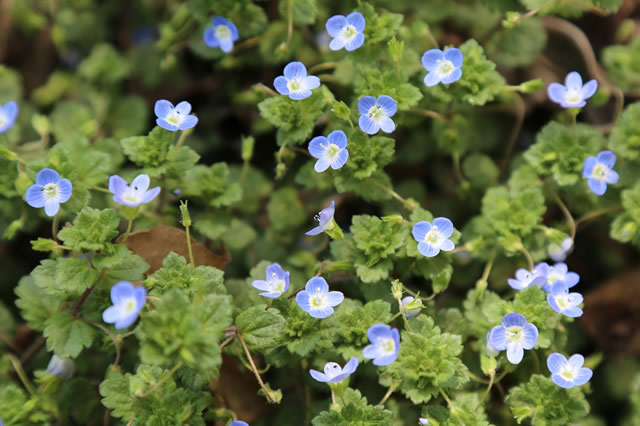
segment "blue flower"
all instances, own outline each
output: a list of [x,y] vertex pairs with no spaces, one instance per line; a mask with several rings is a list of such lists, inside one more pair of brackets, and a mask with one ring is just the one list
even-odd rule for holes
[[419,418],[419,423],[422,425],[431,425],[430,421],[428,419],[424,418]]
[[134,287],[133,284],[127,281],[122,281],[115,284],[111,289],[110,293],[113,304],[104,311],[102,316],[105,323],[115,323],[115,329],[121,329],[128,327],[135,322],[140,311],[144,307],[147,292],[143,286]]
[[395,130],[395,123],[391,118],[397,111],[397,105],[395,101],[392,97],[386,95],[382,95],[377,98],[370,96],[365,96],[359,99],[358,108],[361,115],[359,119],[359,126],[363,132],[371,135],[375,134],[381,129],[388,134]]
[[387,324],[374,324],[368,329],[367,333],[369,340],[372,344],[365,347],[362,354],[364,358],[373,359],[373,364],[377,366],[385,366],[394,362],[398,357],[400,342],[400,335],[396,328],[391,329]]
[[551,100],[565,108],[583,108],[586,104],[586,99],[590,98],[596,92],[598,85],[597,81],[593,79],[586,83],[584,86],[580,74],[574,71],[569,73],[565,79],[565,85],[558,83],[551,83],[548,87],[548,95]]
[[229,424],[229,426],[249,426],[249,424],[243,421],[237,420]]
[[307,71],[303,63],[299,62],[291,62],[285,66],[283,74],[285,76],[279,76],[275,78],[274,85],[277,91],[283,95],[288,95],[290,99],[297,100],[301,100],[311,96],[312,90],[320,86],[320,79],[315,76],[307,76]]
[[157,197],[161,190],[160,186],[148,190],[150,184],[150,180],[149,176],[145,174],[140,174],[132,182],[131,186],[122,178],[116,174],[109,177],[109,191],[113,193],[113,200],[120,204],[131,207],[136,207],[142,204],[150,202]]
[[490,340],[491,330],[487,332],[486,337],[485,354],[492,357],[496,357],[499,353],[500,351],[495,348],[491,345]]
[[60,358],[55,355],[53,355],[47,367],[46,372],[49,374],[57,376],[63,379],[68,380],[72,377],[75,371],[75,363],[72,359],[68,358]]
[[334,311],[333,307],[339,305],[344,299],[343,293],[338,291],[333,291],[329,292],[329,287],[325,279],[321,277],[313,277],[305,284],[305,290],[299,292],[296,296],[296,301],[301,309],[312,317],[321,319],[326,318],[331,315]]
[[314,217],[315,220],[319,222],[319,225],[304,234],[307,235],[313,236],[319,234],[329,227],[333,223],[333,219],[335,211],[335,203],[336,202],[332,201],[329,207],[322,210],[319,214]]
[[337,130],[330,133],[327,137],[319,136],[312,139],[309,144],[308,149],[311,155],[319,160],[315,163],[314,170],[319,173],[325,171],[330,165],[332,169],[338,169],[344,166],[348,158],[349,154],[346,149],[347,143],[347,138],[345,133],[341,130]]
[[4,106],[0,104],[0,134],[4,133],[13,127],[17,118],[19,112],[19,108],[18,104],[14,101],[8,101]]
[[584,357],[579,354],[574,354],[568,359],[560,353],[551,353],[547,359],[547,365],[552,374],[551,378],[554,383],[560,387],[568,389],[577,386],[581,386],[587,383],[591,378],[593,374],[591,369],[584,367]]
[[324,365],[324,373],[311,369],[309,374],[317,381],[325,383],[335,383],[340,382],[350,376],[357,369],[359,362],[356,357],[352,357],[345,365],[343,369],[340,365],[334,362],[329,362]]
[[569,251],[570,251],[573,246],[573,241],[571,237],[567,237],[562,241],[561,245],[553,244],[548,245],[548,251],[549,257],[553,260],[557,262],[561,262],[565,260]]
[[574,272],[569,272],[566,263],[557,263],[552,266],[549,265],[545,262],[537,264],[534,268],[534,274],[543,276],[546,278],[546,282],[542,287],[543,291],[550,292],[551,290],[551,286],[558,281],[563,282],[570,288],[574,286],[579,282],[580,278],[578,274]]
[[329,48],[334,51],[344,48],[348,51],[352,51],[362,46],[365,38],[363,32],[365,28],[366,22],[362,14],[358,12],[354,12],[345,17],[342,15],[335,15],[328,19],[326,23],[326,29],[330,36],[335,37],[330,43]]
[[607,184],[614,184],[618,182],[619,178],[618,173],[612,170],[616,162],[616,155],[611,151],[605,150],[598,153],[596,157],[592,156],[586,159],[584,165],[582,175],[587,181],[589,187],[593,193],[599,196],[603,195],[607,189]]
[[418,243],[418,251],[423,255],[427,257],[434,257],[441,251],[451,251],[456,247],[449,238],[453,233],[454,229],[452,223],[448,218],[440,217],[433,220],[433,224],[426,221],[417,222],[413,227],[412,232],[413,237]]
[[[405,315],[407,319],[410,319],[415,317],[419,314],[421,309],[415,309],[413,310],[405,311]],[[407,304],[408,305],[416,299],[412,296],[407,296],[402,299],[401,300],[402,307],[406,309]]]
[[579,293],[575,292],[573,293],[569,293],[567,284],[561,281],[557,281],[551,286],[551,290],[547,297],[547,301],[553,310],[566,316],[574,318],[579,317],[583,315],[583,310],[577,306],[583,302],[583,296]]
[[220,47],[225,53],[230,53],[233,49],[234,42],[237,41],[239,36],[237,28],[233,23],[222,17],[216,16],[211,20],[211,26],[206,29],[203,36],[204,42],[207,46],[214,48]]
[[537,273],[532,273],[525,269],[521,268],[516,271],[516,279],[510,278],[509,277],[508,282],[509,286],[516,290],[522,290],[532,285],[537,285],[541,288],[546,282],[546,277],[539,272]]
[[538,339],[538,330],[535,325],[528,323],[526,319],[523,315],[516,313],[509,313],[503,317],[501,325],[493,327],[489,336],[489,344],[498,351],[507,350],[507,358],[511,364],[519,364],[523,357],[524,349],[530,350],[534,347]]
[[157,117],[156,121],[157,125],[169,131],[186,130],[195,127],[198,122],[198,118],[194,115],[190,115],[191,109],[191,104],[184,100],[174,107],[172,103],[166,100],[159,100],[155,103],[154,112]]
[[450,84],[460,79],[462,75],[463,55],[461,51],[457,48],[449,48],[444,51],[437,49],[431,49],[425,52],[422,57],[422,63],[424,67],[428,72],[424,79],[424,84],[429,87],[435,86],[440,83],[446,84]]
[[255,288],[264,291],[258,295],[270,298],[277,298],[289,288],[289,271],[285,272],[281,266],[277,263],[273,263],[266,268],[265,280],[254,280],[251,285]]
[[68,201],[72,194],[72,183],[67,179],[61,179],[60,175],[54,170],[48,168],[44,168],[37,173],[35,181],[36,183],[28,188],[25,195],[26,202],[31,206],[37,208],[44,207],[45,214],[51,217],[56,215],[59,210],[60,204]]

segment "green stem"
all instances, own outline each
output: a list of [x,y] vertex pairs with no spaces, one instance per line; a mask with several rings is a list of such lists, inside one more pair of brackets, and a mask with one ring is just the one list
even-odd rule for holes
[[292,7],[293,0],[288,0],[288,25],[287,29],[288,33],[287,36],[286,49],[288,50],[292,39],[293,29],[293,14],[292,10],[293,6]]
[[77,318],[80,320],[103,330],[113,341],[116,352],[116,358],[114,362],[114,368],[118,366],[120,359],[121,354],[120,349],[120,344],[116,336],[107,328],[101,324],[85,318]]
[[468,374],[471,379],[479,383],[486,384],[487,384],[490,382],[477,376],[469,371],[468,370]]
[[497,247],[494,247],[492,253],[488,262],[485,266],[481,280],[486,281],[488,281],[488,278],[492,269],[492,267],[497,255]]
[[443,397],[449,406],[450,407],[454,406],[453,405],[451,401],[444,391],[441,389],[440,388],[439,392]]
[[525,247],[521,243],[519,250],[520,252],[524,254],[524,255],[527,259],[529,266],[529,270],[532,271],[533,271],[534,267],[534,262],[531,255]]
[[25,372],[21,365],[19,360],[12,354],[8,354],[4,356],[6,356],[10,361],[24,386],[33,397],[38,396],[34,388],[27,377]]
[[478,404],[477,408],[479,408],[483,403],[489,395],[494,382],[495,374],[491,374],[490,378],[489,383],[485,392],[482,398]]
[[131,231],[134,218],[133,217],[129,219],[127,228],[124,236],[122,240],[122,244],[124,244],[126,241]]
[[606,214],[622,210],[625,209],[621,206],[614,207],[593,211],[584,215],[579,218],[575,220],[576,227],[582,223]]
[[415,204],[410,202],[398,194],[390,188],[387,187],[381,184],[374,180],[371,180],[372,183],[377,186],[389,193],[391,196],[403,204],[407,209],[411,211],[415,210],[416,206]]
[[569,210],[550,184],[547,183],[547,187],[552,197],[562,212],[569,224],[570,228],[570,236],[572,240],[575,240],[576,228],[576,223],[574,219]]
[[404,324],[405,324],[405,328],[410,332],[412,331],[410,325],[406,316],[406,313],[404,308],[402,304],[401,298],[397,298],[397,299],[399,306],[399,312],[402,316]]
[[192,249],[191,239],[190,234],[190,226],[185,226],[186,232],[187,244],[189,257],[191,265],[194,267],[196,266],[194,260]]
[[313,66],[308,70],[308,74],[311,75],[318,71],[334,69],[340,64],[337,62],[326,62],[324,63],[317,64]]
[[111,191],[110,191],[106,188],[95,186],[90,187],[94,190],[111,194]]
[[276,402],[266,387],[253,360],[253,359],[240,333],[238,333],[237,336],[244,350],[248,360],[250,363],[254,374],[268,401],[272,403]]
[[381,400],[377,405],[384,405],[385,403],[391,395],[397,388],[402,382],[402,378],[394,383],[392,385],[388,390]]
[[59,222],[59,217],[57,213],[54,217],[52,224],[52,236],[54,240],[54,241],[58,242],[57,237]]
[[445,123],[449,123],[450,120],[445,116],[441,114],[431,110],[421,109],[412,109],[408,111],[408,112],[425,116],[426,117],[434,119],[441,121]]
[[178,148],[183,144],[186,139],[187,134],[188,136],[189,130],[183,130],[176,144],[176,148]]

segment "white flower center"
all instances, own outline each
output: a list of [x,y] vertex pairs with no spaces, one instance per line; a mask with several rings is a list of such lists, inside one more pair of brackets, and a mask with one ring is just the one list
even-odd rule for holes
[[378,121],[385,116],[384,111],[380,106],[376,104],[370,108],[367,114],[371,120],[376,121]]
[[439,60],[436,62],[440,65],[438,65],[438,72],[443,75],[448,75],[452,73],[455,69],[455,67],[453,63],[449,60],[444,59],[446,60]]
[[51,199],[57,197],[57,184],[55,183],[49,183],[44,186],[40,188],[44,193],[45,198]]
[[607,175],[607,167],[602,164],[598,163],[599,164],[596,164],[592,172],[592,177],[598,180],[605,180]]
[[302,80],[297,77],[292,78],[294,79],[288,80],[287,84],[287,88],[288,88],[290,92],[294,92],[298,91],[302,89]]
[[443,238],[438,230],[437,226],[432,226],[431,230],[425,235],[425,242],[427,242],[435,245],[436,244]]
[[174,125],[176,125],[180,124],[183,120],[182,114],[181,114],[175,110],[174,110],[164,119],[168,122]]
[[560,294],[562,295],[555,296],[555,300],[558,306],[562,309],[567,309],[570,305],[568,295],[564,294]]
[[383,338],[378,340],[378,345],[379,349],[383,354],[388,355],[393,354],[395,351],[395,343],[393,339],[391,338]]
[[506,337],[509,342],[517,343],[521,342],[524,336],[523,331],[523,327],[519,326],[511,326],[506,328]]
[[123,304],[123,312],[127,315],[132,314],[136,309],[136,300],[132,298],[128,298]]
[[8,119],[4,114],[0,114],[0,127],[4,126],[8,121]]
[[231,37],[231,32],[227,26],[223,25],[220,25],[216,27],[215,32],[215,37],[219,40],[225,40]]
[[141,201],[141,195],[137,187],[132,187],[134,188],[129,188],[123,196],[122,198],[126,201],[130,202],[131,203],[136,203]]
[[343,28],[343,37],[350,39],[354,37],[355,37],[358,33],[357,29],[352,25],[348,24]]
[[284,291],[285,285],[285,281],[281,279],[278,279],[276,274],[274,273],[273,272],[271,280],[269,280],[269,283],[271,287],[272,292],[278,292],[282,293]]
[[581,91],[579,90],[568,90],[565,96],[565,102],[571,104],[575,104],[579,103],[583,100]]
[[309,302],[312,308],[321,308],[326,305],[325,295],[320,292],[322,291],[318,288],[315,295],[310,296]]
[[573,367],[571,363],[567,362],[562,368],[560,372],[560,376],[564,378],[565,380],[572,381],[574,380],[577,374],[577,369]]
[[329,144],[325,150],[325,154],[331,158],[332,159],[336,157],[340,151],[341,150],[339,146],[335,144],[331,143],[332,144]]
[[566,277],[564,275],[558,272],[552,267],[549,270],[547,277],[547,283],[552,284],[558,280],[562,280]]

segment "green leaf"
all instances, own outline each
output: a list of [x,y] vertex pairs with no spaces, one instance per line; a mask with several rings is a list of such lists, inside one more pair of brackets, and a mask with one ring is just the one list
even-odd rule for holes
[[357,248],[363,251],[368,259],[368,264],[373,265],[381,259],[384,259],[394,254],[397,249],[402,246],[405,240],[405,234],[399,231],[403,228],[402,224],[391,222],[385,222],[375,216],[363,215],[352,216],[352,225],[350,230],[353,235]]
[[301,202],[298,197],[298,192],[293,186],[288,186],[277,190],[273,192],[267,205],[267,209],[271,226],[276,230],[282,232],[290,231],[304,224],[308,219],[307,214]]
[[185,175],[183,190],[186,195],[198,197],[213,207],[229,206],[241,200],[242,198],[242,189],[239,183],[230,181],[229,174],[229,168],[225,162],[216,163],[209,167],[202,165],[197,165],[188,169]]
[[37,240],[32,240],[31,242],[32,250],[37,251],[47,252],[55,250],[58,245],[54,240],[39,237]]
[[92,326],[82,321],[74,319],[68,312],[57,312],[46,321],[43,334],[47,339],[47,350],[52,351],[60,358],[76,358],[85,347],[89,347],[92,343],[96,333]]
[[21,315],[27,322],[30,328],[37,331],[41,331],[45,328],[45,323],[54,313],[58,312],[62,301],[51,297],[42,289],[35,284],[32,276],[26,276],[21,278],[18,285],[15,289],[15,293],[18,298],[15,303],[21,311]]
[[389,40],[395,35],[403,21],[405,15],[394,13],[384,13],[380,14],[376,13],[375,8],[369,3],[364,2],[355,10],[362,13],[366,22],[365,33],[365,44],[369,45]]
[[148,120],[148,110],[147,105],[143,98],[136,96],[124,96],[115,99],[110,105],[108,114],[106,119],[106,123],[111,129],[111,134],[113,138],[119,139],[144,132],[145,124]]
[[610,134],[609,145],[610,149],[620,156],[632,160],[636,160],[640,158],[640,102],[636,102],[626,107],[624,111],[618,120],[616,125]]
[[113,46],[105,43],[101,43],[94,46],[89,56],[81,62],[78,68],[79,75],[95,84],[99,86],[108,86],[116,84],[128,76],[129,72],[129,67],[127,62]]
[[487,155],[479,152],[475,152],[465,157],[465,158],[462,164],[462,169],[464,174],[469,180],[472,186],[482,188],[486,188],[497,184],[500,171],[492,159]]
[[112,246],[111,242],[118,234],[117,228],[120,221],[116,212],[112,209],[108,209],[100,210],[89,207],[85,207],[75,218],[72,226],[66,227],[58,233],[58,238],[62,240],[64,244],[71,247],[78,252],[86,251],[90,252],[109,251]]
[[163,261],[162,268],[158,269],[144,284],[148,287],[153,287],[153,295],[162,295],[170,289],[180,289],[186,294],[202,290],[209,294],[214,294],[225,295],[226,291],[223,281],[224,272],[216,268],[208,266],[201,266],[194,268],[184,257],[172,252],[167,255]]
[[338,411],[333,410],[322,412],[312,420],[313,426],[355,426],[376,425],[391,424],[392,420],[392,412],[386,409],[381,405],[368,405],[367,399],[361,395],[360,391],[347,388],[343,396],[345,405]]
[[92,137],[97,132],[98,124],[95,119],[95,115],[89,107],[79,102],[67,101],[57,102],[50,116],[51,130],[57,141],[63,141],[71,139],[84,138]]
[[493,37],[487,45],[487,50],[496,52],[495,60],[498,65],[509,67],[520,67],[532,64],[535,60],[537,56],[545,47],[547,40],[547,34],[540,18],[534,17],[530,17],[523,20],[517,25],[512,28],[501,31],[496,31]]
[[133,407],[136,397],[130,394],[129,380],[127,376],[118,373],[112,374],[99,385],[99,390],[104,406],[111,410],[111,414],[126,421],[132,420],[135,414]]
[[391,307],[389,303],[385,301],[379,300],[368,302],[364,305],[359,301],[350,299],[345,299],[343,303],[339,305],[335,313],[330,317],[330,322],[337,332],[340,340],[338,350],[345,358],[349,358],[353,356],[358,356],[361,352],[360,348],[368,344],[367,330],[373,325],[379,323],[386,323],[391,317]]
[[314,23],[317,10],[316,0],[287,0],[279,2],[279,13],[286,21],[291,14],[294,25],[305,25]]
[[68,257],[64,258],[60,257],[55,260],[44,259],[40,265],[33,270],[31,274],[35,284],[37,286],[49,295],[60,300],[71,300],[79,298],[85,290],[95,284],[98,277],[98,272],[90,266],[86,259]]
[[173,133],[160,127],[155,126],[147,136],[137,136],[124,138],[120,142],[123,151],[130,160],[139,166],[144,167],[146,172],[152,176],[158,176],[164,172],[168,152],[172,143]]
[[266,305],[258,305],[245,310],[236,317],[235,323],[247,346],[252,351],[258,351],[263,352],[279,345],[285,330],[285,320],[277,309],[272,308],[266,309]]
[[537,187],[532,187],[515,191],[502,187],[495,187],[488,189],[482,201],[482,216],[487,219],[487,224],[495,234],[503,236],[509,236],[514,234],[521,237],[525,237],[533,231],[534,227],[542,222],[542,216],[546,210],[544,196],[541,189]]

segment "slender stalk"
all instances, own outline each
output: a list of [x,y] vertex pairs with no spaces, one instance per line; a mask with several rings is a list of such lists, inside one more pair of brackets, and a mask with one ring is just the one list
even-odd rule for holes
[[416,292],[414,292],[407,287],[403,284],[403,289],[415,298],[418,298],[424,301],[429,301],[436,297],[436,293],[432,294],[432,295],[427,297],[423,297],[419,296]]
[[178,148],[183,144],[186,139],[186,135],[187,136],[189,132],[190,134],[189,130],[183,130],[181,133],[179,138],[176,144],[176,148]]
[[468,374],[471,379],[477,382],[484,384],[488,384],[490,382],[477,376],[469,371],[468,370]]
[[606,214],[618,211],[623,210],[622,206],[613,207],[604,209],[596,210],[586,214],[575,220],[576,227],[585,222]]
[[479,408],[483,403],[489,395],[494,382],[495,374],[491,374],[490,378],[489,383],[485,392],[482,398],[479,402],[477,408]]
[[35,390],[29,380],[20,362],[17,357],[11,354],[7,354],[6,356],[10,361],[14,369],[18,375],[21,381],[30,394],[35,397],[37,394]]
[[546,184],[552,197],[564,215],[569,224],[570,228],[570,236],[572,240],[575,240],[576,228],[576,223],[574,219],[569,210],[550,184]]
[[449,123],[450,119],[443,115],[437,112],[431,110],[421,109],[412,109],[408,111],[408,112],[420,115],[447,123]]
[[99,186],[92,186],[91,189],[96,190],[102,192],[111,194],[111,190],[110,192],[107,188],[97,187]]
[[326,62],[324,63],[317,64],[309,68],[308,73],[309,75],[313,74],[318,71],[334,69],[340,64],[337,62]]
[[391,189],[381,184],[374,180],[371,180],[372,183],[377,186],[389,193],[391,196],[403,204],[408,210],[412,211],[416,208],[415,204],[408,201],[404,198]]
[[0,330],[0,340],[4,341],[14,352],[19,353],[20,351],[19,349],[12,340],[4,331]]
[[244,350],[252,369],[255,376],[268,401],[272,403],[276,402],[266,387],[262,379],[256,366],[243,338],[242,338],[241,334],[236,334]]
[[511,155],[515,146],[515,143],[522,127],[525,118],[526,110],[524,102],[519,94],[515,93],[516,104],[515,111],[516,119],[509,138],[505,152],[500,165],[500,172],[503,173],[505,172],[508,166]]
[[120,348],[120,344],[116,336],[107,328],[101,324],[85,318],[77,318],[80,320],[95,326],[99,328],[109,335],[113,342],[116,350],[116,358],[114,362],[114,367],[117,367],[119,363],[121,354]]
[[443,397],[449,406],[451,407],[453,406],[451,401],[444,391],[441,389],[440,388],[439,392]]
[[187,244],[189,257],[191,265],[194,267],[196,266],[194,260],[192,249],[192,246],[190,234],[190,228],[189,226],[185,226],[186,232]]
[[58,242],[57,237],[59,222],[59,218],[58,214],[56,214],[52,222],[52,236],[54,240],[56,243]]
[[521,246],[519,249],[520,252],[524,254],[527,259],[529,265],[529,269],[531,272],[534,268],[534,262],[531,255],[530,254],[526,248],[522,245]]
[[125,243],[131,231],[134,218],[130,218],[128,222],[128,225],[125,234],[123,238],[122,243],[123,244]]
[[254,86],[262,90],[271,96],[279,96],[279,93],[278,93],[269,87],[265,85],[262,83],[258,83]]
[[492,269],[492,267],[497,255],[497,247],[494,247],[492,253],[488,262],[485,266],[481,280],[486,281],[488,281],[488,278]]
[[154,385],[146,392],[142,395],[141,394],[140,398],[143,398],[147,396],[153,392],[154,390],[159,391],[159,386],[168,380],[177,370],[183,366],[183,362],[181,361],[180,361],[169,371]]
[[286,49],[288,50],[292,39],[293,29],[293,13],[292,8],[293,10],[292,0],[288,0],[288,19],[287,36]]
[[220,348],[221,349],[222,349],[228,344],[236,337],[235,334],[230,336],[221,343]]
[[388,390],[381,400],[377,405],[384,405],[385,403],[391,395],[397,388],[402,382],[402,378],[394,383],[392,385]]
[[399,312],[401,315],[403,319],[404,324],[406,329],[411,332],[412,331],[410,325],[406,316],[406,313],[404,308],[402,304],[401,298],[397,298],[397,300],[399,307]]

